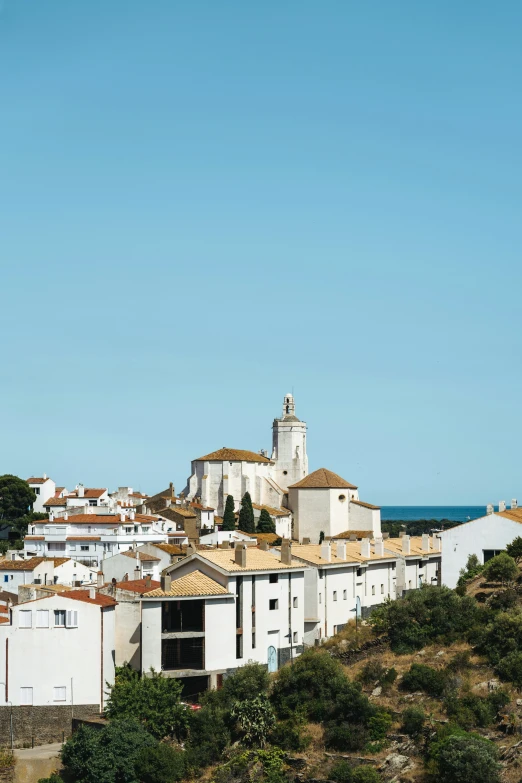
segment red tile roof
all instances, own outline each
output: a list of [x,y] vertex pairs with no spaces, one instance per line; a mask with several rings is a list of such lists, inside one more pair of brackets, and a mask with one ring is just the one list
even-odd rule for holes
[[120,519],[120,514],[112,514],[80,513],[78,514],[69,514],[67,519],[60,517],[56,517],[52,520],[39,520],[37,524],[79,524],[126,524],[130,525],[134,523],[150,523],[158,520],[158,516],[153,516],[138,514],[135,515],[134,521],[128,517],[122,523]]
[[66,537],[66,541],[76,541],[80,542],[83,541],[98,541],[102,540],[100,536],[82,536],[78,535],[76,536],[68,536]]
[[110,597],[97,592],[94,598],[90,598],[90,590],[88,589],[83,590],[81,589],[59,593],[58,596],[97,605],[102,607],[115,606],[118,602]]
[[138,555],[140,560],[149,561],[158,561],[161,559],[156,556],[148,554],[144,552],[138,552],[134,550],[128,550],[118,553],[131,558],[136,559]]
[[142,579],[138,580],[129,580],[116,583],[116,587],[125,590],[142,594],[151,590],[160,588],[161,582],[152,580],[148,585],[146,579]]
[[65,508],[67,504],[66,498],[59,498],[55,496],[50,498],[43,504],[45,507],[50,506],[56,506],[63,507]]
[[337,474],[324,468],[320,468],[307,476],[298,482],[288,488],[338,488],[357,489],[356,486],[348,482]]
[[[83,497],[92,499],[101,497],[104,493],[108,492],[106,488],[102,489],[92,488],[85,488],[84,491]],[[75,490],[65,497],[77,498],[80,497],[77,490]]]
[[253,462],[258,463],[271,463],[271,460],[267,457],[261,454],[247,450],[232,449],[230,448],[224,447],[220,449],[199,458],[193,461],[228,461],[232,462],[237,461]]
[[31,477],[26,480],[27,483],[32,484],[42,484],[49,480],[48,478]]

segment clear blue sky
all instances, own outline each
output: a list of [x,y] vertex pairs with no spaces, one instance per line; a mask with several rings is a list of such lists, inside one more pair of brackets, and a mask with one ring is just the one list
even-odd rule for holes
[[283,394],[294,388],[298,415],[309,423],[309,468],[328,467],[359,485],[362,499],[381,504],[476,504],[522,496],[521,441],[522,126],[522,6],[516,2],[329,1],[135,0],[2,0],[0,16],[0,327],[3,336],[0,369],[0,473],[49,474],[60,484],[100,486],[129,484],[154,493],[172,480],[181,491],[193,458],[223,445],[257,450],[271,445],[271,421],[280,412]]

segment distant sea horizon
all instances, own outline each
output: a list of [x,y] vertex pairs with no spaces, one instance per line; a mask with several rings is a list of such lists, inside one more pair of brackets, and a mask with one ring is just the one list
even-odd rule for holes
[[406,505],[404,506],[381,506],[381,519],[384,521],[412,521],[424,519],[431,520],[441,520],[445,519],[457,522],[464,522],[486,515],[486,505],[480,506],[414,506]]

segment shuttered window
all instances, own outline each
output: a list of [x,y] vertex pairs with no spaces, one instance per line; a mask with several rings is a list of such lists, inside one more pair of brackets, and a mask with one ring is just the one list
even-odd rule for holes
[[19,610],[19,628],[32,628],[32,610]]
[[78,614],[77,610],[67,610],[66,615],[66,626],[69,628],[78,627]]
[[66,702],[66,686],[55,686],[53,689],[53,698],[54,702]]
[[49,610],[37,610],[36,615],[36,628],[49,628]]

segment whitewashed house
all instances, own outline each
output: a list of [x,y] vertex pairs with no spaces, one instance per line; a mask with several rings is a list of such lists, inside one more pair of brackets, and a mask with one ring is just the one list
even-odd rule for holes
[[276,534],[283,539],[292,539],[292,512],[287,508],[282,507],[278,509],[269,506],[252,503],[256,527],[263,509],[267,511],[275,525]]
[[159,580],[161,558],[154,554],[144,551],[140,548],[132,548],[103,559],[100,565],[104,578],[105,582],[118,581],[141,580],[148,576],[155,580]]
[[159,582],[147,577],[139,580],[133,579],[104,585],[99,592],[112,598],[118,602],[115,608],[115,661],[117,667],[127,663],[137,671],[141,671],[141,596],[161,586]]
[[144,594],[142,598],[142,670],[145,674],[152,667],[169,676],[183,679],[186,695],[219,685],[223,675],[253,660],[267,665],[272,672],[302,651],[304,624],[304,576],[305,566],[292,558],[289,545],[278,555],[252,547],[238,546],[234,549],[200,550],[168,568],[161,580],[161,588]]
[[301,543],[307,540],[313,544],[318,544],[321,531],[325,538],[332,538],[340,534],[348,536],[352,533],[363,533],[370,537],[379,536],[381,532],[379,507],[360,501],[357,487],[331,471],[321,467],[297,483],[290,486],[288,492],[288,505],[294,515],[293,538]]
[[513,500],[510,508],[506,508],[505,500],[500,502],[498,511],[494,511],[492,506],[487,507],[489,512],[484,516],[445,530],[439,534],[442,541],[443,550],[442,569],[442,583],[451,588],[456,587],[460,570],[465,568],[469,555],[474,554],[478,557],[479,562],[483,564],[500,552],[516,538],[522,535],[522,508],[518,507],[517,501]]
[[44,503],[48,498],[55,497],[56,489],[56,483],[45,474],[43,474],[43,477],[31,477],[26,480],[29,486],[36,493],[36,499],[33,505],[33,512],[44,513]]
[[161,529],[162,521],[155,516],[137,514],[132,510],[115,514],[108,508],[100,507],[90,509],[85,507],[62,512],[61,515],[50,514],[48,520],[33,521],[24,540],[24,551],[27,556],[62,556],[76,559],[94,568],[99,568],[102,559],[144,543],[163,542],[168,541],[168,535]]
[[406,591],[419,588],[425,585],[441,585],[441,562],[442,558],[441,539],[437,536],[424,535],[416,537],[405,535],[400,539],[384,539],[385,552],[397,556],[397,598]]
[[82,484],[78,484],[72,492],[63,491],[49,496],[47,500],[43,502],[43,511],[48,513],[52,512],[56,514],[70,509],[77,509],[87,507],[95,507],[106,506],[115,510],[116,506],[115,502],[110,499],[106,488],[85,488]]
[[[97,594],[93,589],[71,591],[12,606],[8,618],[0,621],[0,670],[3,674],[0,695],[0,703],[8,703],[14,707],[47,707],[47,720],[51,720],[53,713],[49,708],[67,709],[70,726],[70,716],[102,711],[106,699],[107,684],[114,683],[115,618],[114,610],[116,603],[113,598]],[[1,710],[10,708],[1,706]]]

